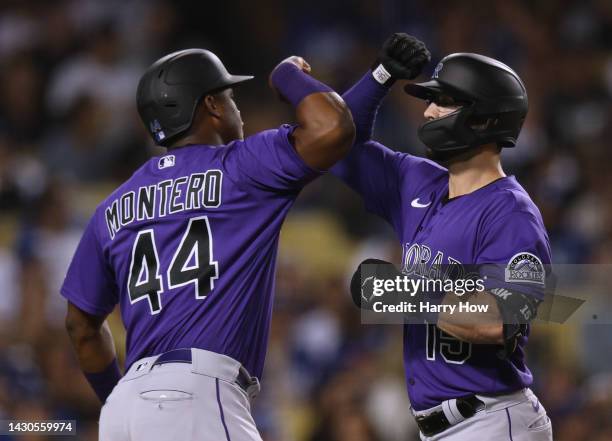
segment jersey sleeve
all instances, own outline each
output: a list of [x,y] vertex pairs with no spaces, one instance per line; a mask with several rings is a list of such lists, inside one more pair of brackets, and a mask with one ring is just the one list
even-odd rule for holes
[[368,141],[354,145],[349,154],[330,169],[331,173],[341,179],[352,189],[362,196],[367,210],[382,217],[394,226],[399,220],[401,201],[401,175],[409,163],[407,154],[396,152],[375,141]]
[[479,241],[476,262],[486,290],[503,289],[533,296],[539,300],[544,299],[545,287],[550,271],[551,255],[549,241],[544,227],[540,219],[530,212],[514,211],[494,221],[489,225],[484,227],[484,232]]
[[232,181],[248,186],[253,186],[263,190],[276,192],[297,191],[309,182],[324,173],[307,165],[299,155],[290,141],[290,137],[295,127],[284,125],[279,128],[260,132],[241,141],[236,141],[229,146],[223,158],[223,163]]
[[96,231],[95,214],[87,226],[74,255],[61,288],[61,294],[69,301],[80,309],[90,314],[98,316],[105,316],[111,313],[118,301],[118,291],[113,272],[103,253]]

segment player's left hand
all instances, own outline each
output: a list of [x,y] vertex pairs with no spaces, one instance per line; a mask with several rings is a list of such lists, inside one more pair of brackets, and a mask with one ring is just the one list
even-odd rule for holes
[[415,37],[404,33],[394,33],[385,41],[380,51],[377,59],[373,67],[374,71],[380,64],[389,73],[392,79],[406,79],[411,80],[417,77],[423,69],[431,60],[431,55],[424,43]]

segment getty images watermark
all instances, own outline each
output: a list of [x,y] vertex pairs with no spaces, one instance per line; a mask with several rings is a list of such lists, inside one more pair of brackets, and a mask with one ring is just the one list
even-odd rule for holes
[[[361,289],[362,300],[369,304],[371,310],[377,313],[426,313],[445,312],[451,314],[458,312],[488,312],[489,305],[474,304],[466,301],[453,304],[441,304],[440,302],[445,293],[452,293],[459,297],[464,295],[481,293],[485,291],[485,279],[481,278],[446,279],[432,279],[416,278],[403,275],[398,275],[392,278],[381,278],[374,276],[370,276],[363,279]],[[410,299],[402,301],[402,297]]]

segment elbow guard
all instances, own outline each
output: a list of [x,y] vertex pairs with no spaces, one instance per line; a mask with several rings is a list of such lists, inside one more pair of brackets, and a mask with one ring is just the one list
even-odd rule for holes
[[502,354],[505,359],[510,354],[515,350],[518,337],[526,335],[529,323],[537,316],[537,309],[540,301],[533,297],[519,292],[512,291],[502,288],[494,288],[489,291],[494,295],[503,320],[503,330],[504,348]]

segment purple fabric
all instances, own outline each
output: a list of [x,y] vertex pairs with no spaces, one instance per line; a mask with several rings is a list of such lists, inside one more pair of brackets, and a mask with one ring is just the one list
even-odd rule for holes
[[278,91],[294,108],[298,106],[301,101],[307,96],[314,93],[323,92],[333,92],[332,89],[301,70],[291,62],[286,62],[279,65],[273,72],[271,76],[272,83]]
[[382,101],[390,89],[391,85],[382,85],[375,80],[372,76],[372,71],[368,71],[353,87],[343,94],[344,99],[351,111],[356,129],[356,136],[355,145],[372,138],[374,122],[379,108]]
[[[254,375],[260,377],[263,369],[272,309],[277,249],[281,225],[303,186],[321,174],[304,163],[290,142],[292,126],[281,126],[223,146],[193,145],[169,151],[167,155],[149,160],[99,206],[86,230],[68,271],[61,294],[88,313],[103,315],[111,311],[116,303],[120,304],[121,314],[127,333],[127,349],[126,366],[143,357],[159,354],[177,348],[201,348],[229,356],[240,362]],[[199,232],[210,239],[205,247],[210,253],[209,271],[204,279],[169,285],[169,268],[191,221],[205,217],[210,232]],[[156,314],[147,297],[130,298],[128,284],[132,266],[146,268],[141,261],[131,262],[138,234],[152,238],[159,263],[156,274],[144,269],[137,274],[140,280],[155,278],[162,289],[152,297],[159,299],[160,310]],[[138,202],[133,210],[122,210],[123,220],[114,222],[113,208],[123,204],[129,208],[134,197]],[[204,298],[197,298],[199,285],[210,282],[213,286]],[[149,213],[141,202],[147,194],[155,197]],[[183,267],[193,267],[197,253],[193,253]]]
[[104,403],[116,385],[122,377],[116,357],[102,372],[96,373],[84,373],[87,380],[94,390],[101,402]]
[[[550,249],[548,237],[539,211],[525,191],[513,177],[503,178],[476,191],[444,203],[448,194],[448,170],[431,161],[392,150],[370,139],[376,110],[386,90],[367,75],[342,96],[352,112],[360,141],[354,146],[346,157],[329,170],[361,195],[367,209],[388,221],[394,229],[402,247],[402,269],[407,275],[426,276],[442,265],[497,265],[505,268],[517,253],[530,253],[546,265],[550,263]],[[528,336],[519,337],[517,349],[506,359],[496,357],[499,346],[470,344],[453,338],[432,325],[414,325],[404,326],[404,362],[408,393],[414,410],[422,410],[438,405],[444,400],[474,393],[485,395],[509,393],[532,384],[532,375],[526,364],[524,351]],[[502,287],[542,298],[543,286],[534,283],[505,282],[497,278],[488,278],[484,288]]]

